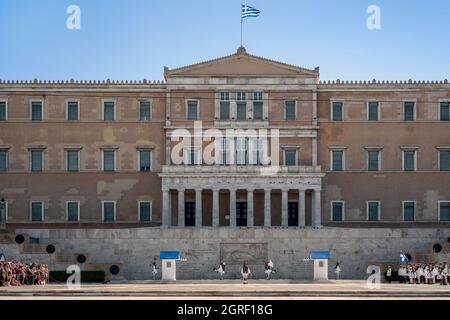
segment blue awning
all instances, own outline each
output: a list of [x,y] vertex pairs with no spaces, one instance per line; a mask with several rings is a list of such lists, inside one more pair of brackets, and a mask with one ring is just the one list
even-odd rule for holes
[[309,257],[311,259],[330,259],[331,255],[329,251],[311,251]]
[[180,252],[178,251],[161,251],[160,254],[160,259],[170,259],[179,260],[180,258]]

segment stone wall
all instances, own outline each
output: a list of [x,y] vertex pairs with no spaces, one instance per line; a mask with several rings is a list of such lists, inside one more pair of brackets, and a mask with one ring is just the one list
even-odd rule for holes
[[[87,256],[86,269],[91,265],[104,265],[107,273],[110,265],[117,264],[121,266],[124,278],[130,280],[151,279],[150,266],[155,256],[160,267],[159,252],[163,250],[179,250],[188,261],[178,263],[177,279],[208,279],[217,278],[217,274],[211,270],[223,257],[228,264],[226,278],[238,278],[240,265],[244,260],[249,263],[255,278],[262,278],[264,261],[267,257],[273,260],[278,273],[275,277],[282,279],[312,279],[313,271],[312,263],[304,260],[310,250],[330,250],[332,258],[329,264],[330,270],[330,278],[334,276],[332,270],[337,260],[342,263],[342,278],[353,279],[362,279],[369,264],[376,264],[383,268],[389,263],[397,266],[400,251],[411,254],[414,260],[423,260],[439,262],[444,261],[450,262],[450,243],[446,242],[450,234],[450,229],[392,229],[384,228],[368,229],[332,228],[326,227],[321,229],[303,228],[205,228],[141,228],[119,229],[67,229],[17,230],[15,234],[26,234],[40,239],[40,246],[53,243],[56,247],[56,252],[50,259],[43,249],[39,253],[28,249],[24,251],[25,244],[0,243],[0,250],[8,259],[31,260],[50,263],[53,270],[63,270],[70,264],[75,263],[76,255],[83,254]],[[436,243],[440,243],[444,249],[438,254],[434,254],[431,247]]]

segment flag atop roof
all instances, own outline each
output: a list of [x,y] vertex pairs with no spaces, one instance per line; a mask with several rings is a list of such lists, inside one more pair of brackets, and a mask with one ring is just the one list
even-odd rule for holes
[[243,18],[252,17],[258,17],[260,13],[261,12],[257,9],[247,5],[242,5],[242,20]]

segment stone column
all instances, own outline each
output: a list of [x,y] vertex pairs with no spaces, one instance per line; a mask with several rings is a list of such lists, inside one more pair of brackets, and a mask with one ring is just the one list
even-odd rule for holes
[[299,200],[298,225],[300,227],[304,227],[306,223],[305,222],[305,190],[299,190]]
[[271,225],[271,189],[265,189],[264,192],[264,226],[266,227],[270,227]]
[[321,225],[321,191],[319,190],[314,190],[314,211],[313,216],[314,214],[313,221],[313,226],[316,227],[320,227]]
[[166,226],[167,227],[171,225],[171,217],[169,209],[169,190],[167,189],[162,189],[162,219],[161,217],[162,226]]
[[220,226],[219,209],[219,189],[213,189],[213,198],[212,217],[212,226],[214,227],[218,227]]
[[315,137],[313,138],[312,139],[312,166],[317,166],[318,163],[317,158],[317,138]]
[[178,226],[180,227],[184,227],[185,225],[185,201],[184,196],[185,190],[183,189],[179,189],[178,192]]
[[201,227],[202,225],[202,189],[196,189],[195,192],[195,197],[196,201],[195,208],[195,226],[197,227]]
[[283,189],[282,191],[281,216],[281,226],[286,227],[288,226],[288,191],[287,189]]
[[235,227],[236,225],[236,189],[231,189],[229,190],[230,194],[230,199],[229,218],[229,226],[231,227]]
[[254,190],[247,190],[247,226],[252,227],[254,226]]

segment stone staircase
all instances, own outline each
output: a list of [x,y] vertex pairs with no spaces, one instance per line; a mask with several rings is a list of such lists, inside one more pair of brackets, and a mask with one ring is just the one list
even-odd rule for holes
[[[0,253],[3,253],[7,260],[28,262],[29,263],[33,262],[43,264],[48,264],[51,271],[65,271],[69,265],[78,265],[83,272],[83,270],[96,271],[105,271],[105,281],[116,280],[124,280],[123,271],[123,263],[104,261],[106,262],[91,262],[89,256],[85,254],[86,260],[84,263],[79,263],[76,258],[82,253],[74,252],[60,252],[57,244],[55,244],[55,252],[51,254],[47,253],[47,248],[48,244],[38,243],[31,243],[29,235],[23,234],[22,235],[24,239],[23,243],[17,243],[15,234],[11,232],[0,231]],[[118,266],[120,270],[118,274],[114,275],[111,274],[110,269],[112,265]]]

